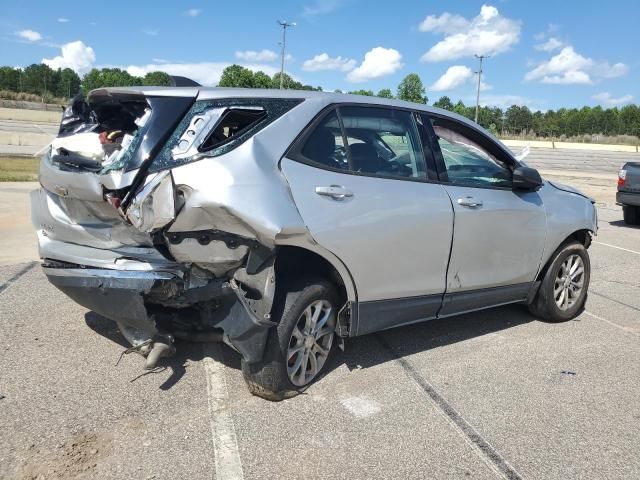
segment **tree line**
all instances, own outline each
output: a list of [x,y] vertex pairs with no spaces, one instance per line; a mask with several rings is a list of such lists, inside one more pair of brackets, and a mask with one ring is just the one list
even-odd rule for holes
[[143,77],[130,75],[127,71],[117,68],[92,69],[81,78],[75,71],[69,68],[59,69],[53,69],[45,64],[33,64],[23,68],[16,68],[8,66],[0,66],[0,90],[7,92],[23,93],[37,95],[44,101],[51,99],[68,99],[81,92],[86,93],[95,88],[125,86],[172,86],[172,78],[166,73],[158,71],[148,73]]
[[[507,108],[483,106],[479,110],[478,123],[499,136],[533,136],[554,138],[603,135],[608,136],[626,135],[640,138],[640,109],[638,105],[631,104],[621,107],[606,108],[585,106],[581,108],[561,108],[556,110],[532,111],[526,106],[513,105]],[[164,86],[172,84],[171,76],[159,71],[147,73],[144,77],[133,76],[124,70],[116,68],[93,69],[81,77],[70,68],[53,69],[44,64],[32,64],[22,69],[8,66],[0,67],[0,91],[32,94],[40,96],[44,100],[54,97],[58,99],[70,98],[81,92],[86,93],[94,88],[125,86]],[[223,70],[218,87],[236,87],[276,89],[280,87],[280,73],[270,76],[261,71],[253,71],[239,65],[231,65]],[[394,92],[387,87],[376,92],[363,89],[351,91],[347,93],[408,101],[425,104],[429,102],[423,83],[417,73],[411,73],[404,77]],[[442,96],[433,105],[459,114],[473,120],[476,106],[467,106],[461,100],[454,104],[448,96]],[[303,84],[285,73],[283,79],[284,88],[303,90],[323,91],[321,87]]]
[[[632,104],[619,108],[615,107],[606,109],[601,107],[561,108],[557,110],[537,111],[533,112],[526,106],[513,105],[505,109],[498,107],[483,106],[479,108],[478,123],[498,136],[532,136],[553,138],[604,135],[609,136],[626,135],[640,137],[640,107]],[[279,73],[271,78],[263,72],[255,72],[238,65],[232,65],[223,70],[219,86],[224,87],[269,88],[280,88]],[[384,88],[375,93],[371,90],[358,89],[346,93],[392,99],[397,99],[424,104],[428,103],[424,85],[417,73],[410,73],[402,79],[395,92],[388,88]],[[460,100],[454,104],[448,96],[443,96],[434,102],[433,106],[457,113],[472,120],[475,118],[475,105],[467,106]],[[301,84],[285,74],[284,88],[322,91],[321,87],[313,87]],[[340,89],[335,93],[343,93]]]

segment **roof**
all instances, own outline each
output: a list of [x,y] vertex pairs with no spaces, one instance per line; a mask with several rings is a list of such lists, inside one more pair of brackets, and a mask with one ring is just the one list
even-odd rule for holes
[[242,98],[253,98],[257,97],[278,98],[315,99],[330,103],[360,103],[385,105],[422,110],[430,112],[452,113],[426,105],[392,99],[340,93],[303,90],[279,89],[227,88],[221,87],[154,87],[136,86],[134,87],[112,87],[93,90],[89,93],[89,97],[108,95],[132,95],[190,97],[196,97],[200,100],[205,100],[229,97]]
[[105,95],[132,95],[155,96],[192,97],[201,100],[206,100],[224,98],[289,98],[311,100],[315,100],[323,106],[335,103],[358,103],[370,105],[379,105],[404,108],[443,115],[457,120],[495,139],[505,151],[511,153],[509,149],[505,146],[489,132],[479,125],[465,117],[453,112],[424,104],[420,104],[401,100],[341,93],[302,90],[278,89],[229,88],[223,87],[161,87],[137,86],[135,87],[112,87],[94,90],[89,93],[88,98]]

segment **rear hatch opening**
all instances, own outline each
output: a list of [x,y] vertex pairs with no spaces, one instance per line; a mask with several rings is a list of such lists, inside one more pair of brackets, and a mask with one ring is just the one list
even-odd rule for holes
[[92,91],[86,100],[79,96],[75,97],[64,112],[58,135],[42,159],[40,177],[41,184],[47,190],[61,196],[91,201],[105,200],[118,209],[126,198],[125,207],[133,200],[126,195],[132,190],[144,185],[147,169],[154,156],[162,147],[195,100],[197,89],[182,89],[179,96],[153,95],[155,90],[148,91],[125,89],[102,89]]

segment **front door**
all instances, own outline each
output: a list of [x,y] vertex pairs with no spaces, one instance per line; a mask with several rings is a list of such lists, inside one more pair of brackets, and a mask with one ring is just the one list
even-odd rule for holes
[[445,315],[525,299],[538,270],[543,251],[546,232],[546,216],[541,197],[534,191],[513,191],[511,170],[513,160],[488,137],[455,120],[432,118],[436,155],[443,170],[442,175],[443,184],[452,202],[455,214],[455,222],[451,256],[447,279],[447,294],[441,314]]

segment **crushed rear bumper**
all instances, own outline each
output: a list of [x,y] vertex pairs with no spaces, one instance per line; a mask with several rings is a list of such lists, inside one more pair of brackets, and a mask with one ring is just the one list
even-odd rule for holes
[[166,272],[114,270],[91,268],[71,268],[49,267],[44,264],[43,270],[49,281],[60,290],[76,302],[104,317],[134,328],[143,332],[151,337],[159,333],[154,321],[148,314],[144,299],[144,295],[159,287],[163,282],[173,282],[179,279],[176,276]]
[[[133,331],[138,339],[157,339],[213,331],[221,332],[223,341],[240,353],[247,362],[252,363],[262,358],[269,328],[274,324],[268,321],[261,321],[248,313],[243,301],[243,292],[230,282],[221,280],[200,284],[192,280],[190,271],[183,266],[167,261],[161,263],[158,258],[140,260],[122,257],[122,252],[98,249],[50,240],[45,239],[41,249],[43,271],[52,284],[77,303],[117,323],[127,337],[125,330]],[[63,255],[49,255],[56,246]],[[75,263],[68,263],[71,258]]]

